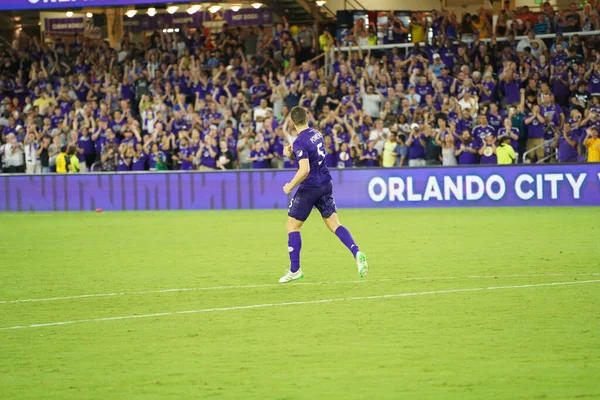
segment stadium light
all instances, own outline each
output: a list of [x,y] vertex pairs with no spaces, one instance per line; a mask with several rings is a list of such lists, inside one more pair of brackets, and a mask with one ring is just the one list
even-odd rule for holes
[[211,5],[208,9],[209,12],[213,14],[217,12],[221,9],[221,6],[217,4],[213,4],[215,5]]
[[324,0],[317,0],[316,3],[317,6],[321,7],[327,2]]
[[126,11],[125,15],[129,18],[133,18],[137,13],[137,10],[135,9],[131,9],[127,11]]
[[252,3],[251,6],[255,9],[259,9],[262,5],[262,3],[254,2],[256,3]]
[[239,5],[233,5],[230,7],[233,12],[236,12],[240,10],[241,8],[241,6]]
[[179,7],[175,5],[174,5],[167,7],[167,11],[169,14],[173,14],[178,11]]
[[65,17],[71,18],[73,16],[73,12],[69,10],[70,11],[67,11],[65,15],[67,16]]
[[201,9],[201,6],[199,5],[192,5],[187,9],[187,13],[191,15],[197,12]]
[[153,17],[155,14],[156,16],[156,8],[152,7],[149,7],[147,11],[147,15],[150,15],[148,16]]
[[89,19],[93,17],[93,14],[89,12],[87,14],[86,12],[86,17]]

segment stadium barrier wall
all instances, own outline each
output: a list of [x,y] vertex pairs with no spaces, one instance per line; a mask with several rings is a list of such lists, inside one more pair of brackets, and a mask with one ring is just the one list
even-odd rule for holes
[[[223,172],[165,172],[52,175],[0,175],[0,211],[12,212],[69,211],[87,211],[101,208],[106,211],[137,210],[284,209],[288,207],[291,197],[283,193],[282,188],[293,176],[294,170],[254,170]],[[574,164],[568,165],[414,168],[386,169],[341,169],[332,171],[335,199],[340,208],[392,208],[536,206],[600,206],[600,164]]]

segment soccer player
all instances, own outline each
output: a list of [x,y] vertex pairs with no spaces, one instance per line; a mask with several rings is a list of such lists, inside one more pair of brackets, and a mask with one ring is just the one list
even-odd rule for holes
[[365,254],[361,252],[347,229],[340,224],[333,196],[333,188],[332,179],[324,161],[327,154],[324,147],[324,139],[320,132],[308,127],[308,114],[304,108],[297,106],[290,111],[290,117],[298,135],[293,144],[293,148],[288,144],[284,149],[284,154],[288,157],[297,159],[298,165],[298,170],[292,180],[284,185],[283,189],[286,194],[290,194],[295,188],[299,186],[289,205],[286,227],[288,232],[288,248],[291,264],[290,270],[278,282],[284,283],[303,278],[303,273],[300,267],[301,236],[300,231],[303,224],[309,216],[314,206],[318,209],[327,227],[338,236],[341,241],[352,253],[357,263],[359,276],[364,277],[368,272],[368,266]]

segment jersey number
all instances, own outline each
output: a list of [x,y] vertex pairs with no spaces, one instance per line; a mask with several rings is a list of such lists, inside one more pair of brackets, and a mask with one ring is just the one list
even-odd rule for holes
[[317,146],[317,151],[320,157],[318,164],[321,165],[326,156],[326,154],[323,149],[323,143],[318,143]]

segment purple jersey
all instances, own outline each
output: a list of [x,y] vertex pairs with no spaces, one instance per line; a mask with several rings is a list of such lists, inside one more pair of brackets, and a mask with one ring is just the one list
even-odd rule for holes
[[367,157],[369,157],[364,160],[364,166],[367,167],[374,167],[378,166],[378,158],[379,160],[378,151],[375,149],[370,150],[366,148],[363,152],[363,156]]
[[324,146],[324,140],[322,134],[318,131],[312,128],[308,128],[300,132],[293,144],[293,149],[296,160],[308,159],[310,168],[310,172],[304,181],[299,185],[302,187],[322,187],[326,185],[332,180],[327,167],[324,162],[326,154]]
[[[569,143],[565,138],[563,134],[558,135],[558,161],[562,163],[567,162],[577,162],[578,158],[577,146],[573,147]],[[568,138],[576,143],[577,143],[579,138],[573,130],[567,134]]]
[[496,133],[498,133],[499,129],[501,129],[503,125],[503,120],[502,116],[493,114],[489,114],[487,117],[489,125],[493,127]]
[[86,136],[80,135],[80,136],[77,142],[77,146],[84,150],[83,154],[86,155],[90,155],[95,153],[95,145],[91,138],[91,136]]
[[347,168],[352,167],[353,160],[352,159],[349,151],[339,151],[337,154],[337,161],[338,159],[337,166],[339,168]]
[[599,94],[600,94],[600,74],[593,73],[590,75],[589,82],[589,90],[592,95]]
[[262,148],[258,151],[254,151],[256,150],[251,151],[250,156],[251,158],[255,158],[257,159],[253,161],[253,168],[256,169],[265,169],[269,167],[269,160],[270,159],[266,158],[269,154],[267,151]]
[[489,125],[483,126],[479,125],[473,129],[473,135],[482,140],[487,136],[490,135],[494,136],[496,135],[496,131],[493,127]]
[[[182,158],[187,158],[191,156],[193,157],[195,153],[194,149],[191,147],[181,147],[179,151]],[[185,160],[181,159],[181,170],[193,170],[194,166],[192,161]]]
[[126,161],[127,160],[120,155],[119,153],[117,167],[117,171],[122,172],[129,171],[130,169],[129,165],[127,165]]
[[480,102],[491,101],[495,101],[495,95],[496,85],[494,81],[483,81],[482,86],[491,93],[489,95],[487,94],[482,90],[480,96]]
[[[479,163],[479,155],[466,151],[464,151],[459,154],[458,159],[458,163],[461,165],[471,165]],[[465,149],[478,150],[477,141],[473,140],[465,144]],[[461,146],[462,142],[457,142],[456,147],[458,150]]]
[[[528,139],[543,139],[544,137],[544,123],[539,121],[539,120],[536,115],[533,119],[529,124],[528,127]],[[528,118],[532,116],[531,114]]]
[[144,151],[140,151],[138,154],[139,157],[133,157],[132,162],[132,170],[135,171],[143,171],[146,169],[146,165],[148,157],[146,153]]
[[[498,134],[499,137],[508,134],[513,133],[517,135],[518,136],[520,136],[520,133],[518,129],[514,127],[511,128],[510,132],[509,133],[505,127],[499,129]],[[518,142],[519,141],[515,140],[511,137],[511,141],[510,143],[514,150],[518,152]]]
[[483,154],[481,155],[480,162],[482,164],[497,164],[497,157],[495,153],[492,145],[485,144]]

